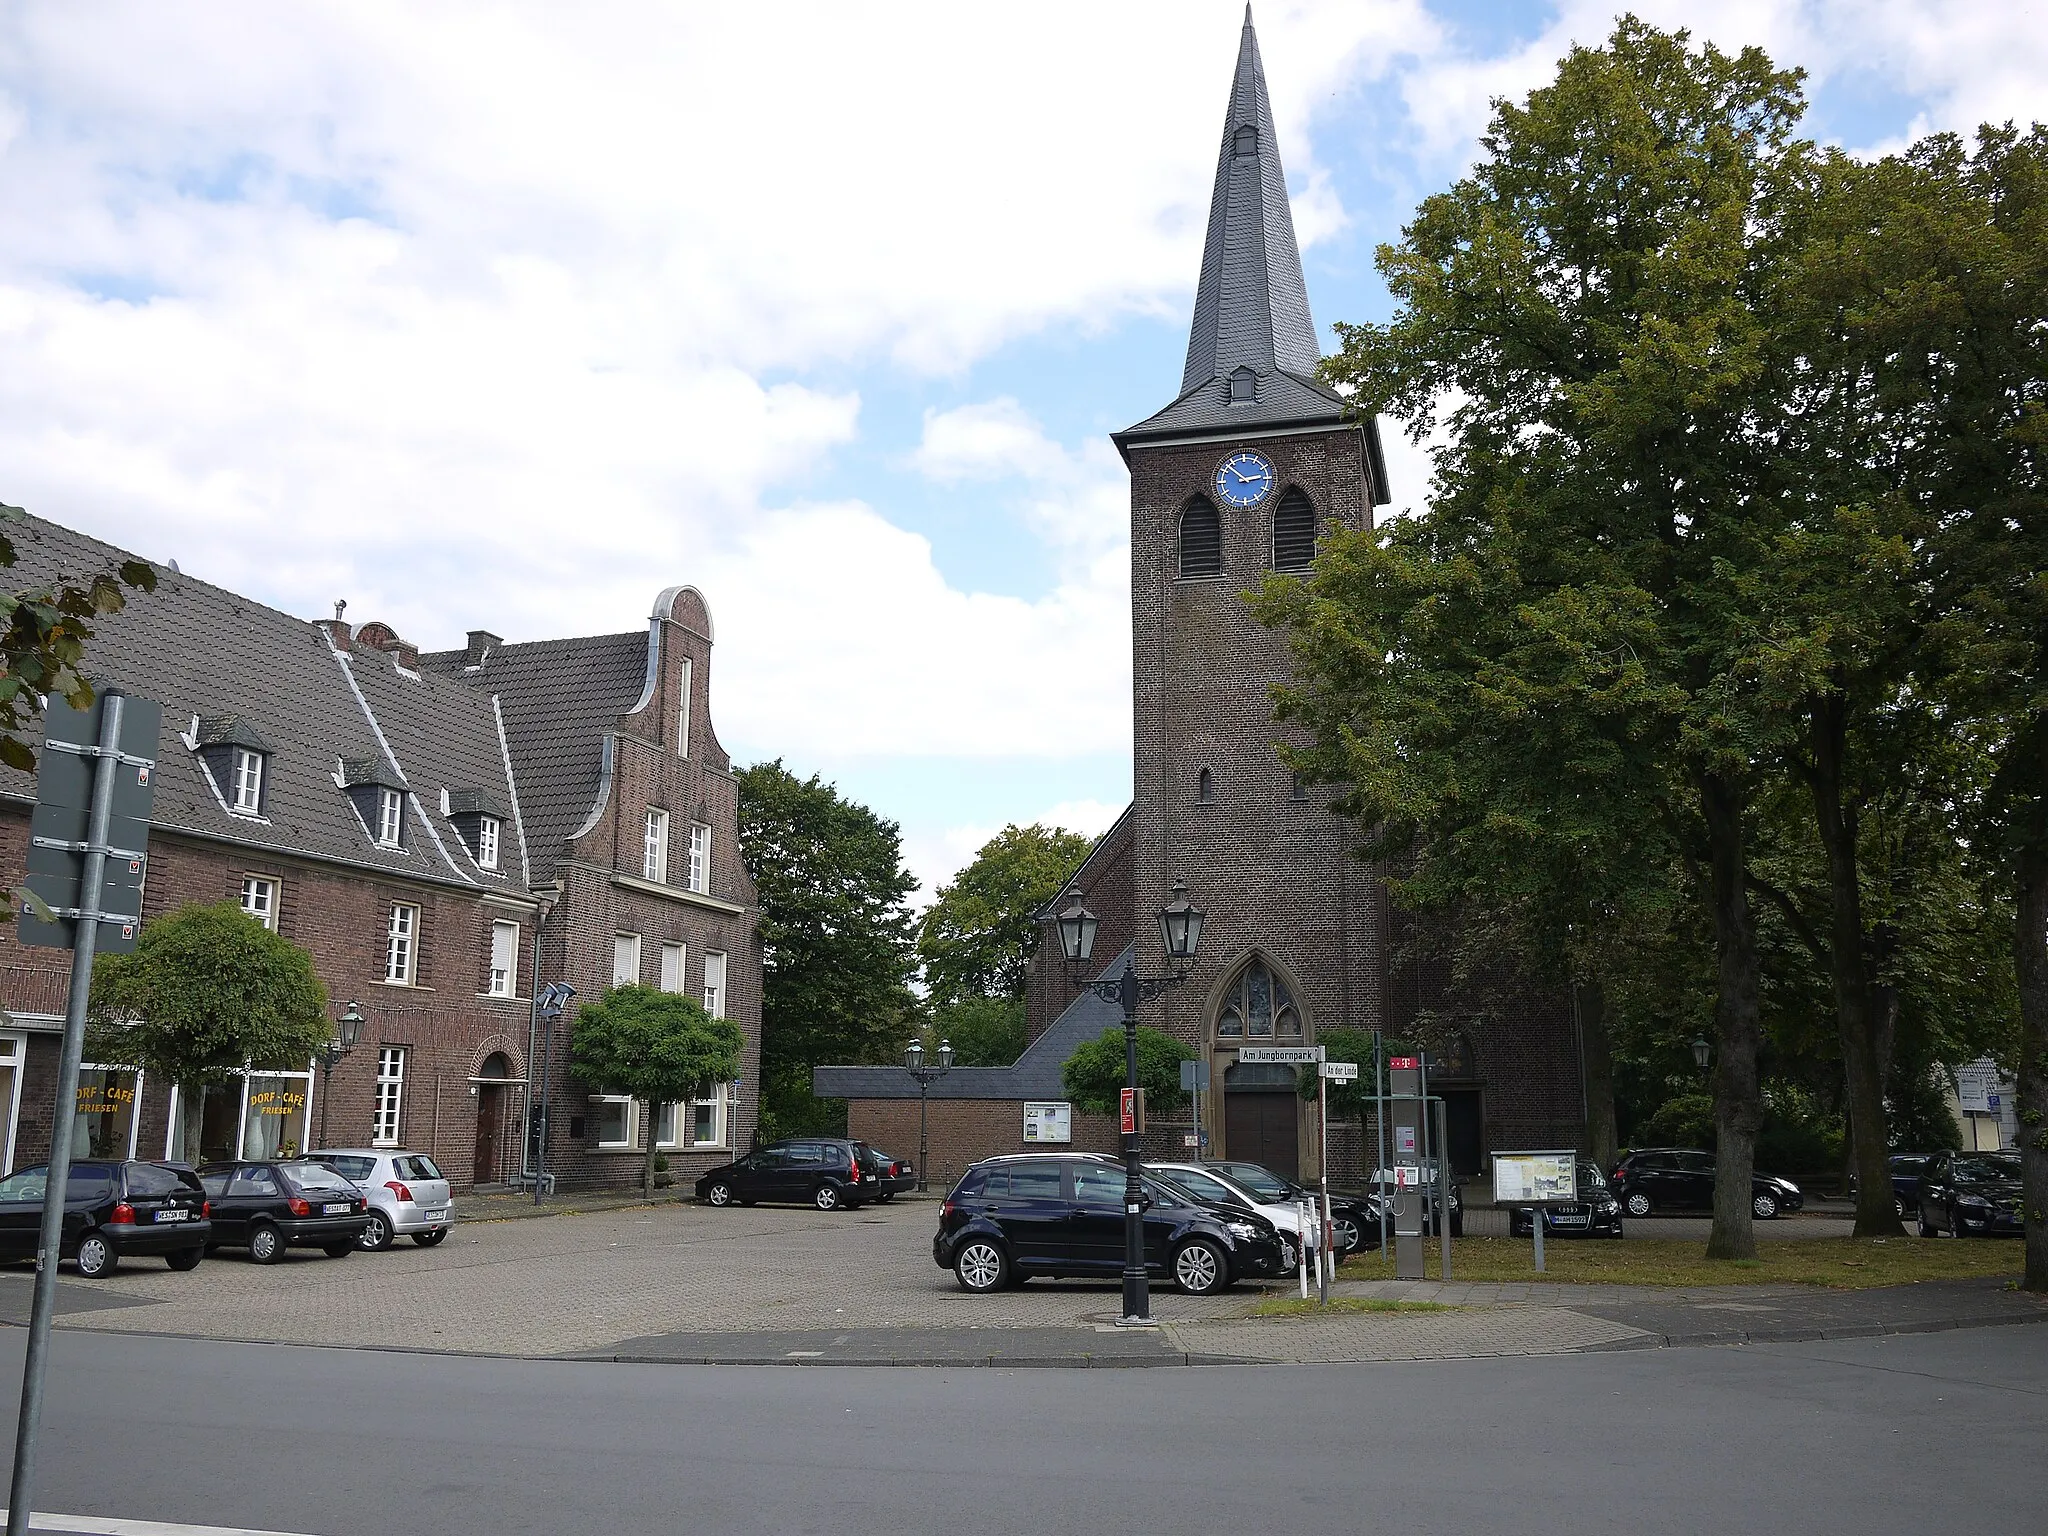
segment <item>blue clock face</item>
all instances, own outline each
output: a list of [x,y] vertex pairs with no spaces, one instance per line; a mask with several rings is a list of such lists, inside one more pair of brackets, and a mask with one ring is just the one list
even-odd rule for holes
[[1246,451],[1231,456],[1216,470],[1215,487],[1218,498],[1232,507],[1245,508],[1256,506],[1268,496],[1274,486],[1275,472],[1269,461],[1256,452]]

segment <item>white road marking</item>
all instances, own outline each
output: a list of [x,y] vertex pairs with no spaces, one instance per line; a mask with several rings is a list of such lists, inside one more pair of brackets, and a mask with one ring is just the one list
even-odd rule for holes
[[[72,1536],[303,1536],[303,1533],[290,1533],[239,1527],[224,1527],[95,1516],[78,1516],[35,1511],[30,1518],[30,1529],[35,1532],[68,1533]],[[6,1518],[6,1511],[0,1508],[0,1522]]]

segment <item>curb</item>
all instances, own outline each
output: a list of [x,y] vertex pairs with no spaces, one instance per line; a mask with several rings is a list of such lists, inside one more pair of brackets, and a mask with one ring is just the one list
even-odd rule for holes
[[1646,1333],[1645,1338],[1588,1345],[1567,1353],[1593,1353],[1666,1348],[1706,1347],[1774,1343],[1790,1343],[1902,1336],[2048,1323],[2048,1316],[1973,1316],[1832,1327],[1726,1330],[1671,1334]]

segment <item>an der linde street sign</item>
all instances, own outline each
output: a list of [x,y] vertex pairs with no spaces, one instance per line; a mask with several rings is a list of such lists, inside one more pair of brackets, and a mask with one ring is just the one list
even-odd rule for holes
[[1358,1063],[1324,1061],[1321,1067],[1321,1076],[1332,1081],[1355,1081],[1359,1075]]
[[1320,1046],[1306,1047],[1245,1046],[1238,1049],[1238,1061],[1247,1064],[1268,1064],[1303,1065],[1324,1061],[1324,1048]]

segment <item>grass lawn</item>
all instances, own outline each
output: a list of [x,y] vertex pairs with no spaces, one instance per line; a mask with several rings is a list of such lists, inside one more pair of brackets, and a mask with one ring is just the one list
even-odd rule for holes
[[[2017,1241],[1829,1238],[1759,1241],[1755,1260],[1709,1261],[1704,1256],[1704,1232],[1700,1240],[1546,1240],[1546,1272],[1535,1273],[1531,1240],[1473,1236],[1452,1240],[1452,1278],[1456,1281],[1592,1283],[1685,1286],[1774,1283],[1793,1283],[1852,1289],[1934,1280],[2020,1275],[2024,1246]],[[1341,1264],[1338,1275],[1347,1280],[1392,1279],[1392,1259],[1365,1252]],[[1426,1247],[1427,1275],[1440,1278],[1438,1242],[1431,1238]]]
[[1305,1300],[1297,1296],[1267,1298],[1257,1303],[1249,1314],[1254,1317],[1309,1316],[1334,1312],[1357,1313],[1438,1313],[1456,1310],[1451,1306],[1437,1302],[1334,1297],[1326,1306],[1320,1306],[1314,1297]]

